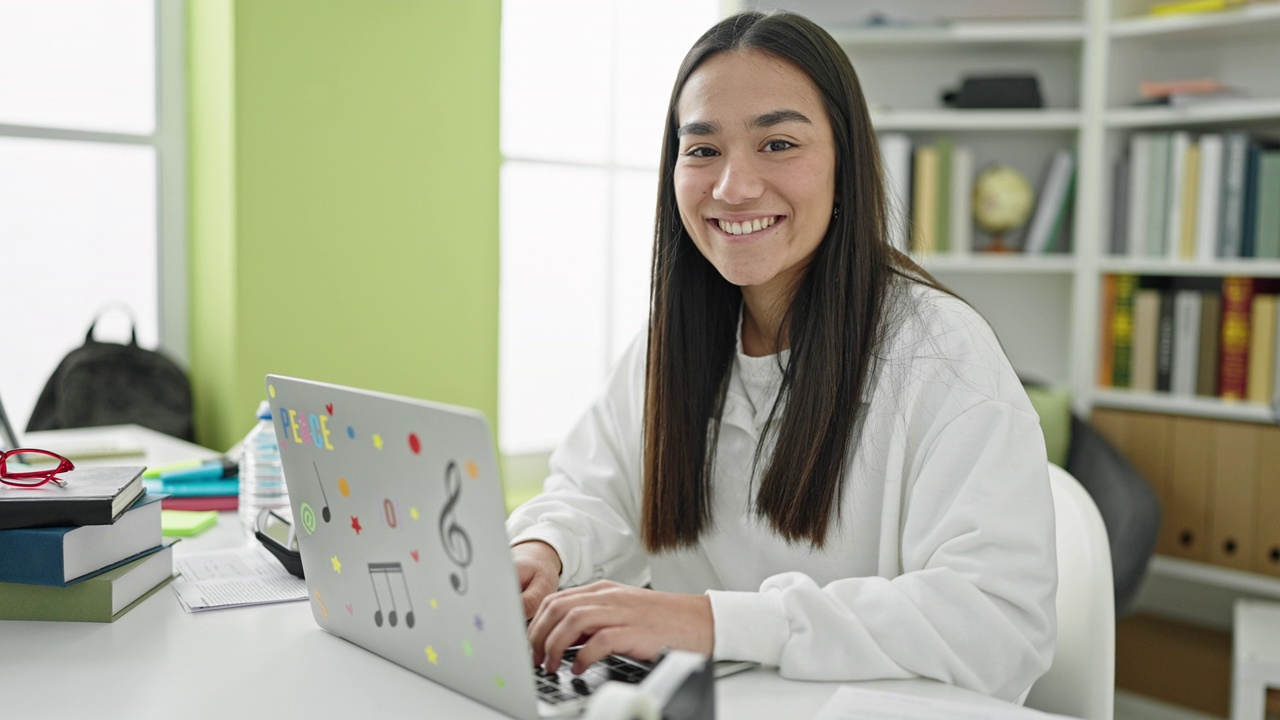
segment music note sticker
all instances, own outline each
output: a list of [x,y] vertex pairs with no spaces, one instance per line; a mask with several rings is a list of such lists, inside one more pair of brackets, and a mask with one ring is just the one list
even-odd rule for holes
[[469,537],[455,518],[455,508],[462,492],[462,479],[460,470],[455,462],[449,461],[445,471],[445,486],[448,498],[443,507],[439,520],[439,532],[443,547],[448,557],[457,567],[457,571],[450,574],[450,581],[457,594],[465,594],[467,589],[466,569],[472,559],[472,549]]
[[388,526],[392,529],[397,528],[397,516],[395,502],[389,498],[384,498],[382,505],[384,517]]
[[[322,479],[318,470],[318,464],[313,460],[313,468],[324,499],[324,506],[322,509],[321,514],[324,522],[329,523],[331,516],[327,495],[325,492]],[[312,528],[314,528],[314,516],[312,522]]]
[[374,616],[375,626],[382,627],[383,615],[380,594],[378,586],[374,579],[374,575],[382,575],[388,592],[391,609],[386,616],[390,626],[395,627],[398,622],[398,610],[396,602],[395,591],[390,579],[391,574],[399,575],[409,608],[404,618],[407,627],[412,628],[414,624],[414,616],[411,597],[401,563],[395,562],[369,563],[368,569],[378,609]]

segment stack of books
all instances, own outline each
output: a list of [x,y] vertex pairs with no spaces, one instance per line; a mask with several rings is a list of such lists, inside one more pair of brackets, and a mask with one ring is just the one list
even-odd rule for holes
[[211,460],[200,460],[149,469],[142,475],[147,492],[165,494],[169,496],[163,503],[165,510],[208,511],[237,510],[239,486],[237,461],[225,458]]
[[1205,278],[1183,277],[1144,277],[1122,274],[1105,276],[1099,386],[1234,400],[1280,407],[1280,280],[1247,277]]
[[161,495],[144,493],[141,466],[79,468],[59,475],[67,487],[50,484],[37,488],[18,488],[0,484],[0,620],[31,620],[113,622],[173,579],[172,545],[163,543],[161,528]]

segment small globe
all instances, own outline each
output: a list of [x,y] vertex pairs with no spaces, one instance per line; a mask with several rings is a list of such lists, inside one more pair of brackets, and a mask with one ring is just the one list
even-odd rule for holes
[[973,196],[973,214],[978,225],[988,232],[999,235],[1019,227],[1028,220],[1033,207],[1034,195],[1031,185],[1021,173],[1011,167],[1003,165],[992,165],[981,172],[976,179]]

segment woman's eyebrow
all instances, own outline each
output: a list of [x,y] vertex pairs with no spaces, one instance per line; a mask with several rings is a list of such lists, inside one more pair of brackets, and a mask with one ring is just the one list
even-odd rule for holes
[[706,121],[695,121],[680,126],[677,131],[677,137],[683,137],[687,135],[704,136],[714,135],[720,132],[721,128],[718,122]]
[[806,116],[798,111],[789,109],[780,109],[757,116],[750,121],[749,126],[757,128],[766,128],[789,122],[800,122],[812,125],[812,121]]

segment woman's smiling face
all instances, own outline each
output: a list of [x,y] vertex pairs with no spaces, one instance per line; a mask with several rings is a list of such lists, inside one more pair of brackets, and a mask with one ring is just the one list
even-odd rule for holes
[[817,250],[831,221],[835,199],[835,149],[832,128],[818,91],[806,75],[791,64],[758,50],[723,52],[708,59],[688,78],[677,103],[679,152],[674,171],[675,194],[681,218],[694,243],[727,281],[743,288],[745,293],[779,298],[792,287]]

